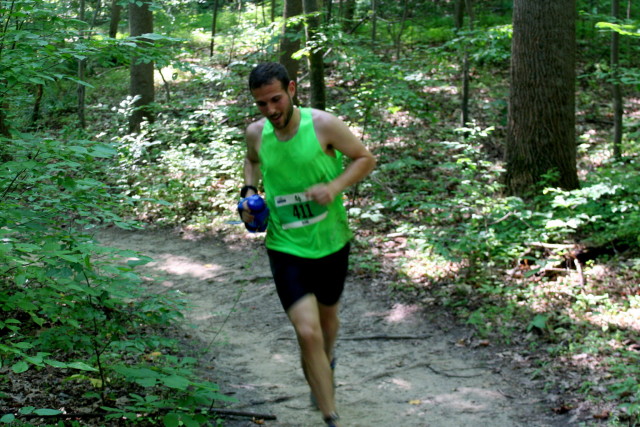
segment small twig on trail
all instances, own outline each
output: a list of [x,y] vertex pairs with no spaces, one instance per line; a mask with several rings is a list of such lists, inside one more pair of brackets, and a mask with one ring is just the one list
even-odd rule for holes
[[390,371],[383,372],[364,379],[361,383],[364,383],[382,378],[399,373],[400,372],[414,369],[418,368],[425,367],[432,371],[435,374],[451,378],[471,378],[481,376],[481,374],[473,375],[461,375],[449,374],[445,372],[438,370],[434,368],[428,363],[421,362],[413,365]]
[[[426,339],[431,338],[431,335],[392,335],[380,334],[378,335],[355,336],[345,337],[338,337],[337,339],[340,341],[354,341],[377,340],[415,340]],[[292,337],[280,337],[276,340],[295,340],[298,338]]]
[[271,420],[276,420],[277,418],[274,414],[265,414],[252,412],[248,411],[244,411],[229,409],[214,408],[208,411],[213,412],[219,415],[225,415],[234,416],[249,417],[258,419]]
[[267,404],[281,403],[295,398],[298,396],[288,395],[284,395],[286,396],[282,396],[276,397],[272,399],[266,399],[254,401],[249,402],[243,405],[237,407],[238,409],[241,408],[257,406]]
[[500,389],[497,389],[498,392],[506,398],[509,399],[514,399],[514,396],[511,395],[504,392]]
[[431,335],[392,335],[381,334],[377,335],[359,336],[343,337],[339,337],[338,340],[345,341],[351,341],[374,340],[417,340],[431,338]]

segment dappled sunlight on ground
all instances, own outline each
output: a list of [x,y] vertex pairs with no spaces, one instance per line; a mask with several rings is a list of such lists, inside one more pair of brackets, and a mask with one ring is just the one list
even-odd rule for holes
[[192,260],[186,257],[169,254],[155,255],[156,262],[152,263],[151,266],[155,266],[158,270],[175,275],[187,275],[194,278],[205,279],[216,277],[215,273],[221,269],[221,266],[213,264],[203,264]]
[[420,311],[421,307],[417,304],[413,304],[409,305],[397,303],[393,307],[389,312],[385,318],[389,322],[395,323],[396,322],[401,322],[412,316]]

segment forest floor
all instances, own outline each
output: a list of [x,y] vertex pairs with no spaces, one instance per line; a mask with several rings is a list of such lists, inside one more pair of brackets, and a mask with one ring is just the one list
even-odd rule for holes
[[[393,425],[398,426],[578,426],[579,412],[559,414],[553,410],[558,398],[542,391],[539,383],[530,380],[533,368],[528,360],[509,348],[502,348],[474,339],[470,331],[459,325],[444,311],[400,301],[388,290],[383,277],[364,280],[352,275],[347,280],[341,312],[342,328],[337,346],[336,391],[339,412],[345,426]],[[216,402],[214,406],[276,416],[275,420],[236,416],[227,418],[225,426],[322,426],[321,415],[310,404],[309,391],[299,366],[299,356],[293,330],[282,310],[274,288],[261,236],[240,233],[216,237],[169,231],[125,231],[112,229],[99,233],[99,241],[105,245],[135,250],[155,259],[140,270],[148,278],[150,289],[155,292],[179,292],[190,304],[181,333],[185,353],[199,358],[203,376],[219,385],[222,392],[238,399],[233,403]]]

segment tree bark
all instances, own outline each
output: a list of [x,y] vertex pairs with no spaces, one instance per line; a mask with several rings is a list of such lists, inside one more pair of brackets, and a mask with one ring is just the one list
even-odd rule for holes
[[409,0],[403,0],[403,11],[400,23],[400,27],[396,36],[395,41],[396,59],[400,59],[402,44],[402,37],[405,28],[408,15],[409,4]]
[[371,41],[374,46],[376,41],[377,35],[377,0],[371,0],[371,12],[372,10],[371,17],[371,32]]
[[[149,106],[154,100],[154,64],[151,60],[147,63],[141,62],[138,57],[133,57],[131,61],[130,74],[130,96],[140,98],[134,102],[134,108],[129,120],[129,132],[139,132],[141,123],[145,117],[149,122],[153,122],[154,118]],[[129,3],[129,10],[130,32],[131,36],[139,36],[153,32],[153,14],[149,7],[149,3],[143,3],[140,5],[136,3]],[[151,42],[151,40],[146,40],[144,46]]]
[[217,29],[217,22],[218,4],[218,0],[214,0],[213,8],[212,21],[211,33],[210,52],[210,57],[212,57],[214,52],[215,40],[216,33]]
[[[610,59],[613,81],[612,87],[613,107],[613,150],[615,159],[620,160],[622,156],[623,113],[623,104],[622,91],[619,79],[619,47],[620,37],[619,33],[612,31]],[[620,16],[620,0],[612,0],[611,5],[611,13],[615,23]]]
[[[280,44],[280,55],[279,62],[286,68],[291,80],[297,82],[299,67],[299,61],[291,57],[294,53],[300,50],[300,34],[302,31],[302,25],[300,21],[293,23],[291,22],[292,18],[298,18],[302,13],[302,4],[301,0],[285,0],[283,16],[284,21],[282,37]],[[298,104],[297,93],[293,103]]]
[[[462,42],[462,72],[461,107],[460,126],[465,127],[470,121],[470,114],[469,110],[470,96],[470,64],[468,48],[466,41]],[[466,10],[468,18],[470,31],[474,31],[474,17],[472,0],[457,0],[455,7],[455,14],[456,31],[460,32],[463,28],[465,11]]]
[[7,103],[2,100],[0,100],[0,137],[4,137],[9,138],[11,137],[10,129],[6,119],[6,114],[5,112],[8,108]]
[[351,28],[352,23],[354,19],[355,13],[355,0],[342,0],[341,7],[343,10],[342,21],[343,19],[343,29],[348,32]]
[[122,8],[123,7],[118,4],[118,0],[112,0],[111,7],[111,16],[109,30],[109,37],[114,38],[117,36],[118,28],[121,16]]
[[326,108],[326,101],[324,77],[324,48],[321,44],[321,40],[317,36],[321,21],[317,13],[320,12],[317,0],[303,0],[304,12],[306,16],[306,36],[307,46],[311,45],[311,51],[309,55],[309,67],[311,99],[311,107],[323,110]]
[[506,154],[507,171],[505,176],[507,191],[511,194],[526,197],[532,196],[540,190],[541,180],[546,179],[545,185],[557,186],[566,189],[574,189],[579,187],[576,168],[575,114],[576,0],[515,0],[513,11],[513,28],[510,96]]
[[[78,84],[77,89],[77,111],[80,128],[84,129],[86,127],[85,110],[85,86],[82,84]],[[78,59],[78,66],[77,75],[79,81],[84,81],[86,68],[86,59]],[[79,0],[79,20],[83,23],[85,20],[85,14],[86,0]],[[81,31],[80,36],[80,40],[84,39],[84,31]]]

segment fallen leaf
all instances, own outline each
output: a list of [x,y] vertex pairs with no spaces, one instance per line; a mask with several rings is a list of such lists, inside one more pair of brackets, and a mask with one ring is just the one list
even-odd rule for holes
[[260,419],[252,418],[252,422],[255,424],[261,425],[265,424],[265,421],[262,419]]
[[593,414],[593,418],[598,419],[603,419],[601,420],[608,419],[610,415],[609,411],[605,410],[604,411],[599,413]]
[[419,405],[423,402],[420,400],[411,400],[410,399],[409,404],[414,405]]

